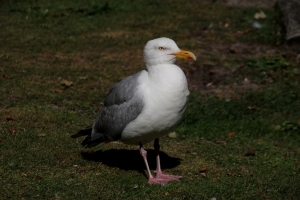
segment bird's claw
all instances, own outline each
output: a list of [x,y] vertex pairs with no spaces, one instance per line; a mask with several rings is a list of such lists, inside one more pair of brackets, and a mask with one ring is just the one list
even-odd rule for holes
[[181,176],[171,175],[167,175],[160,173],[161,174],[157,174],[156,178],[168,180],[178,180],[183,177]]
[[183,177],[181,176],[169,175],[161,174],[163,173],[158,173],[155,179],[154,177],[149,178],[148,183],[151,184],[159,184],[164,185],[170,181],[175,180],[179,180],[179,179]]

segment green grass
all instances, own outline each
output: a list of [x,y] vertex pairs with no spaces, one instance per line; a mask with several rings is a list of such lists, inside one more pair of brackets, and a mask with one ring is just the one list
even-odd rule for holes
[[[0,194],[2,199],[210,199],[214,197],[218,199],[297,199],[300,185],[299,176],[300,135],[299,66],[295,61],[296,54],[283,45],[278,10],[262,8],[236,8],[217,3],[212,4],[207,1],[62,1],[3,1],[0,10],[0,172],[2,188]],[[142,50],[148,40],[163,36],[175,39],[180,48],[193,51],[198,59],[195,63],[177,61],[187,71],[209,66],[218,66],[232,71],[232,76],[222,84],[224,91],[204,94],[199,88],[192,92],[189,107],[183,121],[174,131],[179,134],[176,138],[166,137],[161,138],[162,166],[166,173],[183,175],[184,179],[164,185],[148,185],[143,162],[136,146],[128,146],[118,142],[106,144],[90,149],[82,149],[80,145],[81,139],[75,140],[68,137],[93,121],[111,85],[119,80],[144,68]],[[254,29],[251,25],[254,13],[261,10],[269,17],[258,21],[264,26],[260,29]],[[148,144],[150,168],[155,169],[155,159],[152,144]],[[257,87],[247,88],[242,85],[246,78]],[[74,82],[70,88],[61,84],[62,79]],[[244,44],[245,49],[238,45],[232,48],[232,44]],[[14,120],[7,120],[10,115]],[[238,35],[238,31],[246,32]]]

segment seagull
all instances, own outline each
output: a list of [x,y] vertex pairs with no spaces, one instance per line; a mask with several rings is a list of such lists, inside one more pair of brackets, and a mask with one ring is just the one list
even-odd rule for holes
[[[114,85],[106,97],[103,106],[98,115],[94,123],[71,137],[76,138],[80,136],[86,136],[81,145],[85,147],[92,147],[101,143],[119,140],[126,144],[139,145],[139,150],[145,164],[148,176],[148,184],[161,184],[163,185],[172,180],[179,180],[182,176],[167,175],[162,173],[159,154],[160,149],[159,138],[169,133],[183,118],[188,102],[189,91],[186,77],[184,73],[178,66],[174,64],[177,58],[189,60],[196,60],[196,56],[190,51],[181,50],[173,40],[165,37],[161,37],[147,42],[144,49],[144,60],[146,69],[124,79]],[[147,152],[142,145],[148,143],[154,140],[154,148],[156,152],[156,178],[151,174],[147,159]]]

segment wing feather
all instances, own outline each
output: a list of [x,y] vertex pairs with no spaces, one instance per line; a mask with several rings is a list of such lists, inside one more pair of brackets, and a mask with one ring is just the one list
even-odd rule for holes
[[108,94],[104,102],[104,105],[96,119],[96,120],[93,126],[93,134],[99,133],[103,134],[111,140],[116,140],[120,139],[122,132],[127,125],[132,121],[138,117],[144,107],[144,103],[142,97],[138,94],[137,90],[138,84],[138,79],[141,74],[144,73],[144,70],[140,72],[126,78],[114,85]]

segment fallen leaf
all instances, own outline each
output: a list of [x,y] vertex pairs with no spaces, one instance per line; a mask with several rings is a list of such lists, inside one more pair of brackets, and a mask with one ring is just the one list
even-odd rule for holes
[[206,173],[199,173],[204,177],[206,177]]
[[275,144],[274,145],[279,148],[281,148],[281,144],[279,142],[275,142]]
[[42,179],[43,177],[39,175],[37,175],[36,178],[38,179]]
[[215,142],[218,144],[226,144],[226,141],[218,140]]
[[52,104],[49,104],[49,107],[55,109],[59,109],[60,107],[56,105]]
[[259,22],[255,21],[252,23],[252,27],[257,29],[261,29],[263,27]]
[[216,95],[217,98],[222,98],[223,96],[223,94],[219,92],[217,92]]
[[248,106],[247,108],[250,110],[258,110],[258,107],[254,106]]
[[13,128],[10,129],[10,130],[12,134],[15,134],[16,132],[17,131]]
[[263,19],[267,17],[267,16],[264,12],[260,11],[261,12],[257,12],[254,14],[254,18],[257,19]]
[[240,35],[247,34],[252,30],[249,28],[243,31],[237,31],[237,34]]
[[229,134],[228,132],[228,137],[231,137],[235,135],[235,132],[230,132]]
[[248,173],[249,172],[246,168],[242,166],[241,168],[241,172],[244,173]]
[[228,172],[227,175],[230,176],[235,176],[235,174],[233,174],[230,172]]
[[228,172],[227,175],[230,176],[241,177],[241,174],[234,174],[230,172]]
[[255,156],[256,152],[255,150],[249,150],[244,154],[247,156]]
[[199,168],[199,172],[201,173],[205,173],[209,170],[206,168]]
[[243,32],[243,34],[247,34],[252,30],[249,28],[247,29]]
[[4,73],[3,78],[8,79],[9,79],[9,77],[6,73],[5,75]]
[[62,93],[63,91],[59,89],[55,89],[54,92],[57,93]]
[[277,45],[277,46],[281,44],[281,40],[277,40],[275,45]]
[[230,53],[234,53],[233,54],[237,53],[237,50],[234,48],[232,47],[228,49]]
[[47,135],[45,134],[38,134],[39,137],[45,137]]
[[194,91],[194,87],[190,86],[188,88],[190,92],[193,91]]
[[[213,82],[210,82],[206,84],[206,87],[213,88],[215,87]],[[212,74],[217,73],[213,70],[210,70],[211,75]]]
[[243,84],[249,84],[250,82],[250,81],[247,77],[243,79],[245,80],[242,81]]
[[69,87],[73,85],[73,83],[74,82],[70,81],[64,79],[62,80],[61,81],[61,85],[63,85],[67,87]]
[[13,121],[14,119],[12,116],[8,115],[7,117],[6,115],[6,120],[9,121]]
[[282,127],[279,125],[273,125],[271,128],[277,131],[280,130],[281,130]]

